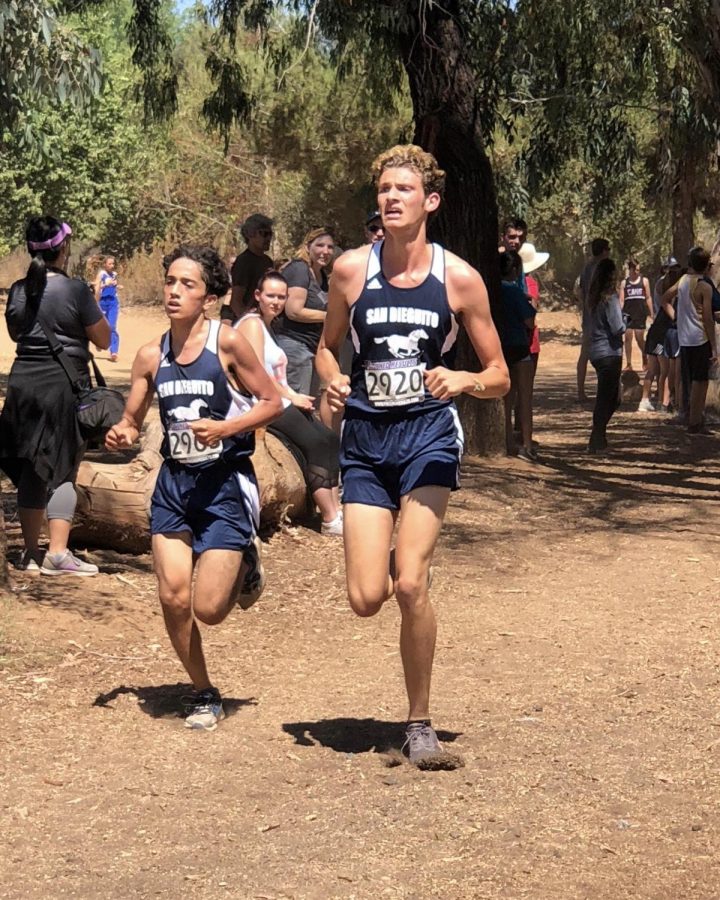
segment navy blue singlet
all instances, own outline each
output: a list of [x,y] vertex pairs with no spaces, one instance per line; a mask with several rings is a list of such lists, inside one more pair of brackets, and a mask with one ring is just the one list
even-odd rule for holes
[[369,254],[365,286],[350,311],[350,333],[354,349],[351,377],[351,393],[346,404],[349,413],[356,411],[363,415],[401,415],[430,412],[452,405],[452,400],[436,400],[425,387],[423,372],[438,366],[448,366],[448,355],[457,340],[458,324],[448,302],[445,280],[445,257],[443,248],[437,244],[432,244],[432,264],[429,274],[422,284],[408,288],[396,287],[389,283],[382,271],[381,257],[383,242],[374,243]]
[[254,432],[241,433],[224,440],[221,452],[211,453],[203,460],[201,447],[193,446],[188,437],[182,439],[189,444],[184,448],[177,438],[168,433],[184,429],[181,423],[207,417],[218,420],[226,420],[243,414],[251,408],[251,398],[242,395],[230,385],[218,354],[219,321],[210,320],[206,344],[197,358],[191,363],[182,365],[176,361],[172,349],[169,330],[162,338],[161,359],[154,381],[159,403],[161,421],[165,432],[161,453],[165,459],[173,458],[185,465],[200,467],[210,465],[220,459],[225,463],[250,456],[255,446]]

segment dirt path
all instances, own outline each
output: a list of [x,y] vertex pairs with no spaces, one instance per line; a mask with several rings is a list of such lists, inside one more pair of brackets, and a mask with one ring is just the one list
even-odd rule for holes
[[[397,643],[398,614],[390,604],[373,620],[357,620],[345,606],[342,547],[304,526],[273,536],[266,551],[270,585],[261,605],[205,632],[208,656],[232,714],[212,736],[188,733],[177,718],[182,674],[167,644],[148,559],[95,553],[103,572],[96,580],[58,584],[22,576],[2,609],[0,642],[2,897],[387,898],[716,898],[718,893],[718,758],[720,742],[717,570],[718,439],[699,438],[694,444],[654,416],[622,412],[613,428],[615,453],[602,461],[582,455],[590,414],[570,402],[575,351],[569,342],[573,319],[565,314],[545,314],[546,343],[540,367],[537,426],[543,463],[535,468],[516,460],[466,461],[463,490],[454,496],[437,559],[433,592],[440,623],[434,694],[435,721],[467,766],[453,772],[423,773],[404,765],[388,769],[383,751],[396,740],[405,710]],[[117,378],[127,378],[132,350],[159,320],[144,312],[126,325]]]

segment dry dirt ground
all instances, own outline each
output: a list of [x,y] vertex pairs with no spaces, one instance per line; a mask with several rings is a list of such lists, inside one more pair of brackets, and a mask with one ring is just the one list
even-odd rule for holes
[[[614,454],[602,460],[583,455],[591,414],[572,402],[577,320],[569,313],[546,313],[537,400],[542,463],[534,467],[517,460],[466,460],[463,490],[454,495],[436,559],[433,593],[440,624],[434,687],[435,722],[449,748],[463,756],[466,767],[449,772],[421,772],[403,764],[390,769],[385,749],[398,745],[405,706],[397,644],[398,613],[390,603],[374,620],[356,620],[345,605],[341,541],[321,538],[311,523],[273,535],[265,547],[270,584],[260,605],[204,632],[207,654],[231,715],[214,734],[188,733],[177,714],[187,686],[165,636],[149,560],[90,550],[103,572],[97,579],[56,582],[19,575],[1,608],[0,895],[5,898],[442,898],[716,898],[720,891],[718,755],[720,751],[718,619],[718,438],[686,438],[656,416],[621,411],[612,427]],[[163,324],[157,313],[130,309],[121,320],[122,357],[118,366],[103,365],[121,383],[127,380],[133,349]],[[19,549],[17,526],[9,523],[10,552]],[[7,372],[10,349],[3,344],[0,362]],[[6,514],[13,514],[11,495],[5,492]]]

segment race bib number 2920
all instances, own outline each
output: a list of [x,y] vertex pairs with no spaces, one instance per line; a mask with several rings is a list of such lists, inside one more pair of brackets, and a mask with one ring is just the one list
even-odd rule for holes
[[374,406],[380,408],[399,407],[422,402],[425,398],[424,378],[425,364],[418,364],[415,359],[368,363],[365,372],[365,381],[369,401]]

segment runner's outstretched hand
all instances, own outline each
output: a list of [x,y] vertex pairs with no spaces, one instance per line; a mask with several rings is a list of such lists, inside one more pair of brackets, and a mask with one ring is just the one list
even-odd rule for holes
[[328,403],[333,412],[339,412],[344,408],[346,400],[350,393],[350,378],[346,375],[340,375],[329,383],[326,391],[326,395]]

